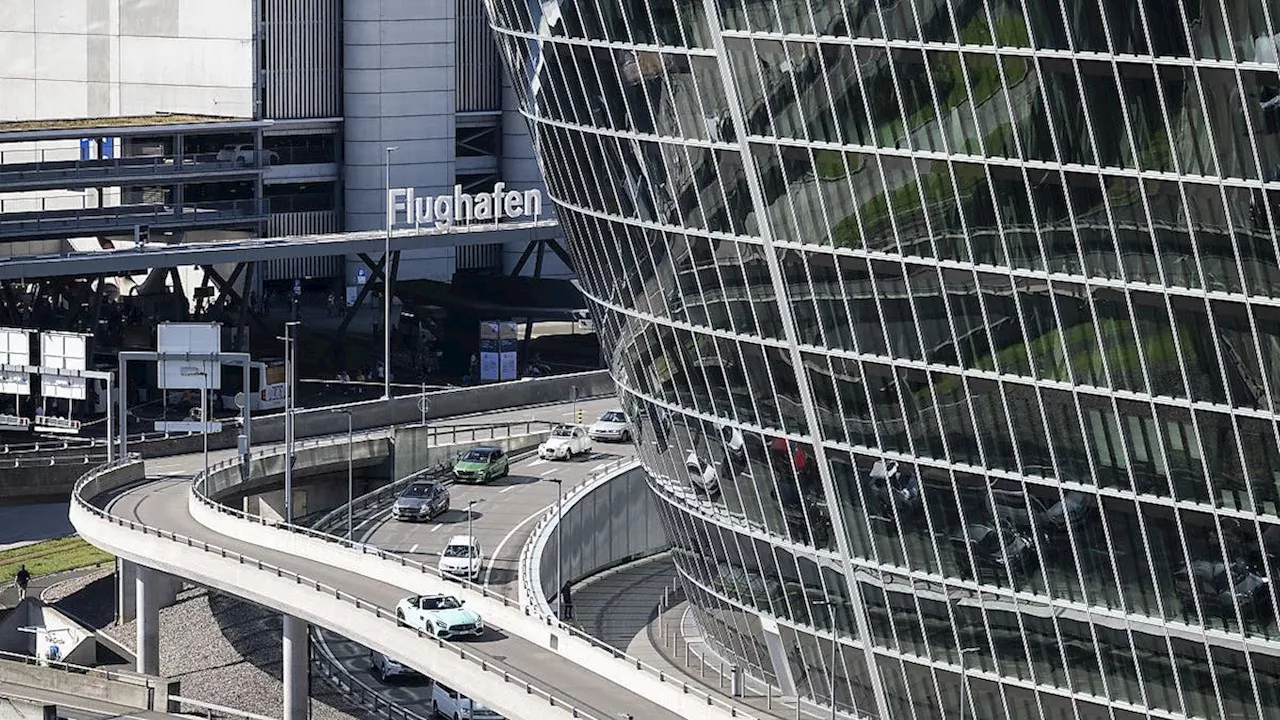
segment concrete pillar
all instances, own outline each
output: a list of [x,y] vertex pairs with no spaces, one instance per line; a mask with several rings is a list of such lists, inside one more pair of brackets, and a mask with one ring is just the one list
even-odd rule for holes
[[115,579],[116,591],[116,619],[118,623],[126,623],[134,619],[136,606],[136,577],[137,565],[124,559],[117,558]]
[[163,574],[145,566],[137,565],[135,569],[136,580],[135,597],[135,615],[137,636],[136,645],[136,671],[143,674],[159,675],[159,585],[167,580]]
[[282,720],[307,720],[309,713],[309,646],[308,623],[291,615],[283,615],[283,674],[284,697]]

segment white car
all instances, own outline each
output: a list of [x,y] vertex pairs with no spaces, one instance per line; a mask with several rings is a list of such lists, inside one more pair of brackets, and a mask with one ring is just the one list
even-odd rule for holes
[[262,162],[269,165],[278,162],[279,157],[277,152],[257,149],[251,144],[241,144],[237,145],[226,145],[217,152],[216,159],[220,162],[233,162],[237,165],[244,166],[255,164],[260,157]]
[[431,595],[411,596],[403,599],[397,604],[396,611],[397,621],[442,639],[449,639],[461,636],[480,636],[484,634],[484,626],[481,616],[476,612],[465,607],[465,602],[451,595],[435,594]]
[[588,431],[589,436],[592,440],[626,442],[631,440],[633,433],[631,424],[626,414],[621,410],[614,409],[603,413],[597,421],[591,425]]
[[590,452],[592,448],[591,441],[586,429],[580,425],[567,425],[557,427],[553,430],[550,437],[539,446],[538,451],[539,459],[555,459],[566,460],[582,453]]
[[503,720],[502,716],[483,704],[472,700],[462,695],[448,686],[435,682],[432,688],[432,708],[436,716],[440,716],[454,720]]
[[479,542],[474,537],[458,535],[450,538],[441,554],[438,569],[443,577],[464,577],[473,581],[479,578],[483,565],[483,553]]
[[686,469],[689,480],[696,490],[700,490],[709,496],[713,496],[720,491],[720,474],[715,462],[703,462],[694,452],[690,452],[685,461]]
[[402,677],[416,677],[418,673],[395,660],[377,651],[371,651],[371,668],[374,675],[379,681],[383,682]]

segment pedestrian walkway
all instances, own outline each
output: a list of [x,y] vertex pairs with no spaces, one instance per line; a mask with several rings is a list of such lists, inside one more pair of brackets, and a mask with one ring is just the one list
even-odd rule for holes
[[691,685],[746,706],[758,717],[785,720],[815,717],[807,707],[798,711],[795,699],[762,694],[749,689],[745,698],[730,698],[728,676],[720,674],[721,661],[704,645],[685,601],[668,608],[658,617],[658,605],[676,577],[674,562],[668,554],[656,558],[631,564],[602,574],[573,589],[575,621],[583,631],[670,675],[683,678]]

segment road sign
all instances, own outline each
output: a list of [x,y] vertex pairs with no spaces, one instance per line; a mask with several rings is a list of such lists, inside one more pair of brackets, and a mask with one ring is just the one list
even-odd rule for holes
[[246,402],[247,398],[243,392],[237,392],[234,398],[235,407],[238,409],[244,409]]
[[362,285],[367,281],[366,271],[364,268],[359,268],[357,274],[357,284]]
[[418,402],[418,408],[422,413],[426,413],[429,411],[430,403],[427,397],[421,397]]

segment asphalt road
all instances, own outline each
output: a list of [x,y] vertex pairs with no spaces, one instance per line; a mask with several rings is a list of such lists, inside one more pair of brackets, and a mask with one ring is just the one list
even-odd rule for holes
[[[403,553],[421,562],[432,562],[452,534],[467,534],[467,502],[476,499],[471,530],[480,542],[486,560],[481,579],[484,584],[511,597],[517,596],[518,558],[537,521],[556,502],[557,487],[546,479],[559,478],[567,491],[610,462],[635,455],[631,443],[593,443],[592,453],[569,461],[547,461],[533,457],[514,464],[509,476],[488,485],[450,485],[451,510],[426,523],[410,523],[391,520],[389,510],[375,516],[356,532],[363,532],[362,541],[392,552]],[[369,650],[332,632],[320,633],[331,654],[357,681],[407,710],[428,718],[432,715],[430,684],[423,679],[402,678],[383,683],[372,674]],[[613,406],[609,402],[584,403],[589,420]]]
[[[187,509],[189,482],[174,476],[193,473],[202,463],[200,454],[157,462],[166,478],[143,484],[110,499],[106,507],[110,513],[201,540],[284,568],[358,596],[389,609],[408,593],[399,587],[373,578],[354,575],[311,559],[248,543],[207,529],[192,518]],[[491,665],[531,684],[552,691],[587,712],[602,718],[616,718],[625,712],[647,720],[676,720],[679,716],[628,689],[611,682],[535,644],[490,628],[485,636],[468,643],[473,651],[486,656]],[[500,530],[501,506],[510,504],[508,518],[523,519],[520,508],[546,507],[556,491],[552,484],[530,481],[527,472],[544,472],[530,462],[512,473],[510,483],[474,489],[503,499],[493,501],[487,532],[491,538]],[[568,404],[484,415],[484,421],[535,420],[566,421],[574,415]],[[589,418],[614,405],[612,401],[581,403]],[[582,478],[600,460],[572,464]],[[428,524],[395,531],[432,534]],[[537,493],[537,499],[525,500],[524,492]],[[503,548],[503,555],[518,551],[518,547]],[[156,477],[149,461],[149,475]]]

